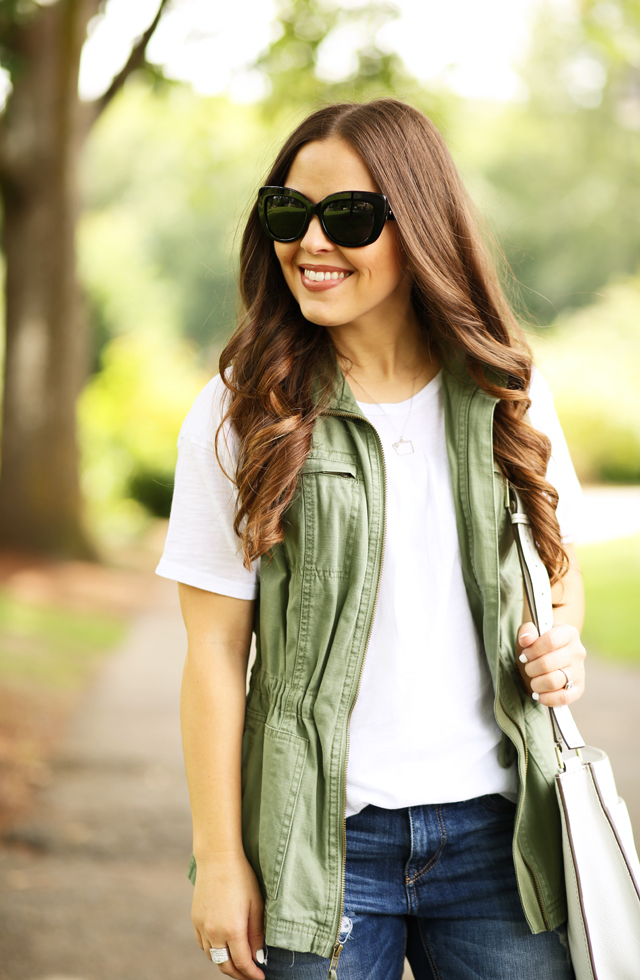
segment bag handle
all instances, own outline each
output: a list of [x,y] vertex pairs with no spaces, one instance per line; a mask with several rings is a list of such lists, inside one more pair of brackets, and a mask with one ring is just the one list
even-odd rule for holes
[[[525,593],[533,621],[540,636],[553,626],[553,611],[550,582],[546,568],[539,555],[534,539],[529,520],[519,494],[512,484],[506,481],[506,508],[511,523],[521,568]],[[563,742],[567,749],[574,750],[584,747],[585,743],[579,732],[568,705],[549,708],[554,738],[558,746]]]

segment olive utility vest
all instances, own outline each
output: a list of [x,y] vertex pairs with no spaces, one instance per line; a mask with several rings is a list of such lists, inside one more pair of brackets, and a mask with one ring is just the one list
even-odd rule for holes
[[[246,855],[256,873],[265,898],[266,944],[332,958],[336,966],[344,896],[346,775],[350,716],[356,700],[375,609],[385,536],[385,467],[383,449],[374,427],[362,415],[344,380],[328,411],[316,423],[311,450],[300,474],[298,491],[286,514],[284,541],[262,559],[256,620],[257,654],[251,677],[242,750],[243,838]],[[513,846],[513,856],[523,910],[533,933],[555,928],[566,919],[560,823],[553,782],[557,766],[546,710],[523,693],[515,666],[516,632],[522,620],[522,581],[510,525],[506,518],[504,481],[493,460],[493,418],[496,402],[473,383],[443,370],[446,437],[464,579],[472,614],[486,654],[495,690],[494,713],[503,734],[501,763],[508,766],[516,755],[520,785]],[[190,877],[195,880],[195,863],[192,859]]]

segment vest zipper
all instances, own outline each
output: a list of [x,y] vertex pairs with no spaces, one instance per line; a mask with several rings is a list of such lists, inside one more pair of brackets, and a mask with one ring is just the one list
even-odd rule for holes
[[343,775],[343,820],[342,824],[343,840],[343,854],[341,904],[339,918],[339,931],[332,951],[327,980],[337,980],[337,973],[338,963],[343,947],[340,941],[342,919],[344,914],[344,905],[346,881],[346,808],[347,804],[346,795],[347,772],[350,734],[349,729],[351,718],[359,693],[365,660],[371,637],[376,609],[378,601],[386,535],[386,464],[384,451],[381,439],[374,425],[365,417],[351,413],[328,410],[324,414],[337,417],[362,420],[370,426],[377,440],[381,452],[383,480],[383,524],[380,566],[374,599],[373,609],[362,661],[359,673],[355,696],[350,709],[347,721],[347,747]]
[[[518,848],[523,860],[527,867],[533,879],[537,894],[540,909],[546,929],[549,930],[549,923],[546,912],[538,879],[533,869],[527,860],[518,842]],[[504,712],[513,723],[521,734],[525,751],[525,778],[523,782],[523,801],[526,794],[526,777],[528,769],[528,748],[525,735],[521,727],[516,720],[507,710],[501,697],[499,697],[499,702]]]

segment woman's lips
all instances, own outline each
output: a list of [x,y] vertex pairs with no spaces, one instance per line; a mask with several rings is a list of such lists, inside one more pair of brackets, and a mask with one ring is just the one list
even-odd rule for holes
[[[310,291],[318,292],[328,290],[337,287],[346,281],[352,274],[350,270],[342,269],[335,267],[322,266],[320,267],[307,267],[299,266],[300,272],[303,285]],[[316,274],[321,272],[325,274],[336,274],[337,278],[326,278],[322,281],[309,279],[305,273],[310,271]]]

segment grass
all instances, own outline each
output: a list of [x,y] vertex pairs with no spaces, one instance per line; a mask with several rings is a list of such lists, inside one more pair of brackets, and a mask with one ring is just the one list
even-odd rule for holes
[[584,645],[606,659],[640,664],[640,534],[626,538],[580,546],[578,550],[584,578],[587,610],[583,635]]
[[126,623],[121,619],[83,612],[70,611],[51,606],[34,605],[17,600],[5,591],[0,590],[0,683],[29,684],[63,690],[74,690],[80,688],[101,654],[118,643],[124,634]]

